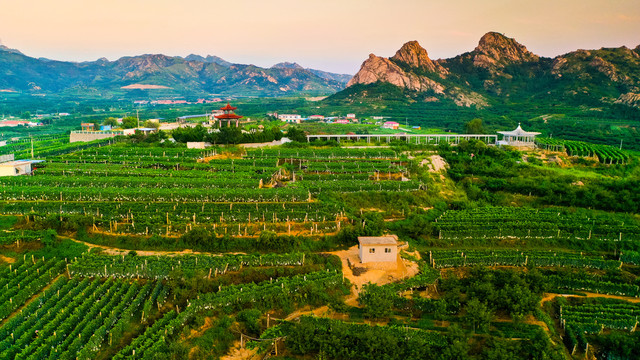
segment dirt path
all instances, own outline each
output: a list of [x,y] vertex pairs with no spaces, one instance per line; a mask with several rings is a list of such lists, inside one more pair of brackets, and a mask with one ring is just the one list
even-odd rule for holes
[[[216,254],[201,252],[194,251],[190,249],[186,249],[181,251],[161,251],[139,250],[134,250],[139,256],[162,256],[191,255],[198,254],[216,256],[221,256],[231,254],[245,254],[237,252],[233,253]],[[123,249],[119,248],[102,245],[94,244],[82,241],[75,239],[69,237],[59,236],[87,246],[91,249],[96,248],[102,249],[104,254],[111,255],[125,255],[133,250]]]
[[548,301],[552,301],[554,299],[558,297],[562,297],[569,298],[567,297],[590,298],[605,298],[623,300],[633,303],[640,303],[640,298],[629,297],[616,295],[600,294],[597,293],[583,292],[586,296],[577,295],[573,294],[565,294],[545,293],[541,301],[541,305]]
[[220,357],[220,360],[248,360],[253,358],[256,356],[258,348],[253,349],[241,348],[241,341],[236,341],[226,355]]
[[[522,322],[526,324],[535,325],[542,327],[545,331],[549,332],[549,328],[548,328],[547,324],[542,321],[538,320],[532,315],[529,315],[524,318]],[[513,323],[512,319],[508,317],[500,317],[492,319],[492,322],[508,322]]]
[[0,255],[0,260],[7,263],[12,264],[16,262],[16,259],[4,256],[5,255]]
[[204,319],[204,323],[198,330],[192,329],[190,335],[185,338],[186,340],[202,336],[206,330],[210,329],[213,325],[214,324],[213,319],[212,317],[205,317]]

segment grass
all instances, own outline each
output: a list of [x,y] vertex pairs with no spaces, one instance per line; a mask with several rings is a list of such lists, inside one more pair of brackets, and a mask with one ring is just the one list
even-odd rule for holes
[[18,219],[18,217],[16,216],[0,216],[0,230],[9,230],[14,226]]

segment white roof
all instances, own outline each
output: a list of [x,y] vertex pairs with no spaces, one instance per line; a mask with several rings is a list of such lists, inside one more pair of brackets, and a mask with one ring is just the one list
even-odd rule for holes
[[0,166],[20,166],[28,164],[31,164],[31,161],[25,160],[19,160],[15,161],[10,161],[3,163],[0,164]]
[[381,236],[377,237],[371,236],[362,236],[358,237],[359,244],[362,245],[397,245],[397,235],[387,235],[385,236]]
[[511,131],[499,131],[498,133],[503,135],[512,136],[532,136],[539,135],[542,133],[536,132],[530,132],[524,131],[521,127],[520,122],[515,130]]

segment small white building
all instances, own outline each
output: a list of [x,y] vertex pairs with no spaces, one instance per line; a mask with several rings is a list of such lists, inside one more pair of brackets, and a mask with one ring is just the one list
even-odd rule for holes
[[346,118],[349,119],[355,119],[356,117],[356,115],[352,113],[350,113],[346,115]]
[[322,115],[312,115],[307,118],[310,120],[323,120],[326,118]]
[[31,165],[33,161],[25,160],[19,160],[17,161],[11,161],[0,163],[0,176],[9,176],[28,175],[32,173],[32,169]]
[[297,114],[278,114],[278,119],[289,123],[301,123],[302,119],[301,115]]
[[208,146],[210,146],[210,143],[202,142],[187,142],[186,144],[188,149],[204,149]]
[[533,148],[535,145],[535,136],[542,134],[538,132],[530,132],[524,131],[519,123],[517,128],[512,131],[498,131],[499,134],[503,135],[503,139],[498,141],[498,145],[506,145],[510,146],[519,147]]
[[366,236],[362,237],[358,237],[359,247],[359,254],[361,263],[380,262],[397,262],[398,248],[397,235],[385,235],[387,236],[371,237]]

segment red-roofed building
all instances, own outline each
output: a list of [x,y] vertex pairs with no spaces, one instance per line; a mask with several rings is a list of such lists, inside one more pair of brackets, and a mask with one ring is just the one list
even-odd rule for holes
[[383,128],[388,129],[398,129],[400,124],[396,122],[392,121],[388,121],[383,124]]
[[231,106],[228,102],[227,105],[219,109],[223,111],[223,114],[213,116],[217,119],[218,119],[219,125],[218,123],[219,127],[222,127],[222,121],[225,120],[227,121],[227,126],[231,126],[231,122],[235,120],[235,124],[237,128],[239,125],[239,119],[243,118],[233,112],[238,108]]

